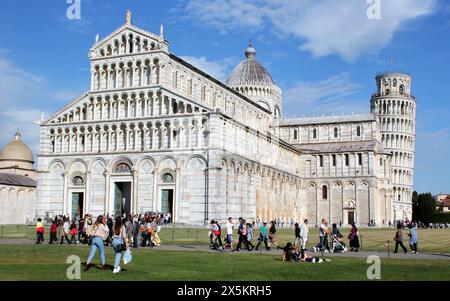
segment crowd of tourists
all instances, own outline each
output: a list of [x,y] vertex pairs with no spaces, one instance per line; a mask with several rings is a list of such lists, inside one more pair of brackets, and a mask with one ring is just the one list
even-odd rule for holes
[[[129,247],[157,247],[162,245],[159,236],[161,225],[172,222],[170,216],[155,212],[147,212],[142,214],[115,218],[109,215],[100,215],[94,220],[93,215],[87,214],[82,218],[76,218],[72,220],[65,216],[57,216],[51,223],[49,237],[49,244],[74,244],[81,243],[90,245],[90,252],[85,267],[85,271],[89,270],[92,261],[98,250],[103,268],[107,269],[105,261],[105,247],[111,246],[115,252],[114,273],[121,272],[120,262],[122,255],[125,264],[131,260],[131,252]],[[240,217],[236,226],[231,216],[226,223],[224,232],[218,220],[211,220],[209,227],[210,248],[224,252],[227,248],[232,252],[239,252],[243,248],[249,251],[258,250],[263,242],[266,251],[270,251],[272,246],[283,250],[283,261],[323,262],[327,260],[321,258],[307,255],[307,248],[310,226],[306,218],[302,224],[294,223],[294,243],[288,242],[285,247],[280,247],[277,241],[277,228],[279,221],[273,220],[268,223],[264,220],[251,223]],[[348,249],[343,236],[337,224],[333,223],[330,230],[329,222],[323,218],[319,228],[319,243],[311,249],[315,252],[346,252]],[[397,221],[397,231],[393,239],[395,243],[395,254],[399,247],[407,254],[407,249],[403,243],[404,239],[403,231],[406,226],[409,230],[408,234],[411,253],[418,253],[418,245],[417,224]],[[360,246],[358,229],[352,222],[347,237],[351,252],[358,252]],[[44,243],[44,227],[41,219],[39,218],[36,225],[36,244]],[[233,236],[234,231],[237,231],[237,237]]]

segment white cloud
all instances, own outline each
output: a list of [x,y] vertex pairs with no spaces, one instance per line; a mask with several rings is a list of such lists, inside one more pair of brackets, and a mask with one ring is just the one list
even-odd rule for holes
[[353,82],[348,73],[342,73],[330,77],[324,80],[316,82],[310,82],[302,81],[298,82],[291,87],[283,92],[283,97],[284,115],[288,117],[314,115],[348,113],[356,113],[367,112],[369,107],[369,100],[361,101],[353,97],[360,92],[361,85]]
[[386,46],[393,38],[394,33],[405,28],[405,23],[431,13],[436,6],[436,0],[381,0],[381,20],[369,20],[366,13],[370,5],[361,0],[348,0],[344,1],[326,0],[319,1],[305,0],[257,0],[244,2],[236,0],[189,0],[185,7],[185,11],[190,18],[202,24],[206,24],[224,31],[237,28],[242,28],[246,30],[255,31],[267,26],[277,34],[296,38],[300,41],[299,49],[311,52],[314,56],[319,57],[335,54],[339,55],[348,61],[356,60],[360,55],[375,53]]
[[9,53],[6,51],[0,51],[0,103],[2,107],[0,114],[0,148],[11,140],[19,127],[24,142],[28,144],[35,156],[38,154],[39,146],[39,126],[32,121],[39,121],[42,112],[46,112],[50,110],[55,110],[58,104],[51,108],[46,107],[49,105],[41,100],[71,100],[77,96],[78,91],[62,90],[56,90],[50,84],[49,80],[45,77],[41,75],[37,75],[21,68],[8,59],[1,55]]
[[219,80],[223,82],[225,81],[230,71],[231,66],[233,66],[236,62],[235,58],[230,57],[222,60],[216,61],[210,61],[205,57],[183,56],[179,56],[184,60],[191,64],[197,68],[208,74],[214,78]]

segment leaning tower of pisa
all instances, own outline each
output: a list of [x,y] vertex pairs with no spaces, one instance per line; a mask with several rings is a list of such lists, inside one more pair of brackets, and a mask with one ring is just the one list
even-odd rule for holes
[[384,72],[376,75],[377,92],[371,96],[371,112],[377,114],[381,126],[382,142],[383,147],[392,154],[392,168],[391,172],[393,215],[394,220],[405,219],[411,219],[412,215],[412,200],[414,168],[415,140],[415,127],[416,105],[415,97],[411,95],[411,75],[401,72]]

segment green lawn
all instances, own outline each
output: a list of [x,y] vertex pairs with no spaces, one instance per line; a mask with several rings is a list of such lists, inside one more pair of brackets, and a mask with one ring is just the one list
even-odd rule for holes
[[[317,264],[307,263],[282,263],[279,255],[269,255],[249,253],[221,253],[185,251],[172,251],[140,249],[133,251],[133,262],[125,268],[126,270],[118,274],[112,274],[112,271],[104,271],[93,267],[87,272],[81,272],[81,280],[367,280],[366,273],[368,266],[365,258],[343,258],[331,257],[332,261]],[[90,250],[86,247],[35,245],[0,245],[0,280],[66,280],[66,258],[70,255],[78,255],[84,263]],[[418,260],[382,259],[381,272],[382,280],[450,280],[450,260]],[[113,263],[113,253],[111,248],[107,248],[107,263]],[[93,264],[99,264],[98,254]]]
[[[205,228],[181,228],[163,227],[160,234],[160,237],[163,243],[181,243],[185,244],[196,243],[209,243],[208,230]],[[419,243],[419,251],[424,252],[441,252],[450,253],[450,229],[418,229]],[[393,249],[393,244],[392,239],[396,231],[394,228],[361,228],[359,231],[361,238],[362,246],[362,250],[373,251],[386,251],[385,243],[388,239],[391,243],[391,252]],[[5,226],[0,226],[0,238],[24,238],[35,239],[34,227],[29,225],[28,231],[24,225],[9,225]],[[287,241],[292,241],[294,236],[294,229],[278,229],[277,235],[280,245],[284,245]],[[309,248],[318,243],[318,231],[315,229],[310,229]],[[349,229],[340,229],[346,239]],[[405,245],[407,246],[407,229],[404,230]],[[48,239],[49,232],[47,227],[45,234],[45,239]],[[255,230],[255,235],[258,235],[259,231]],[[348,243],[347,239],[343,240]]]

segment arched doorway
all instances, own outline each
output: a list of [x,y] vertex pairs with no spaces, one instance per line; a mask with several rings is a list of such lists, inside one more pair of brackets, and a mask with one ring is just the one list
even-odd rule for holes
[[133,177],[131,167],[128,163],[121,162],[115,165],[112,171],[111,177],[110,194],[110,201],[109,212],[115,216],[127,216],[133,212]]

